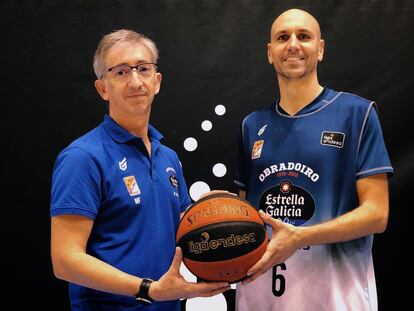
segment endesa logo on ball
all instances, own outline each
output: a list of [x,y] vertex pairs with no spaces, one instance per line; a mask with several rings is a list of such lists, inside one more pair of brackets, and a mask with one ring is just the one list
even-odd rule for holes
[[188,245],[190,253],[200,254],[205,251],[214,250],[220,247],[226,248],[229,247],[233,247],[245,244],[252,243],[256,242],[255,233],[253,232],[240,235],[231,234],[230,236],[216,239],[210,239],[210,235],[206,232],[201,233],[201,238],[199,242],[195,241],[189,241]]
[[257,248],[265,239],[265,230],[263,230],[263,225],[253,222],[226,221],[221,223],[211,224],[191,231],[191,233],[183,236],[179,244],[182,248],[184,257],[192,260],[203,261],[211,261],[224,260],[235,257],[235,254],[241,256],[250,252]]

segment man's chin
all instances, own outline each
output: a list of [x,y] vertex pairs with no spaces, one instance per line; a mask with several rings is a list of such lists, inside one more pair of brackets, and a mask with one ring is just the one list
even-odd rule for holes
[[132,107],[132,113],[135,115],[148,114],[150,111],[151,106],[146,103],[145,104],[141,103],[138,103]]
[[289,80],[300,79],[304,78],[306,76],[306,72],[300,71],[296,72],[285,72],[278,74],[283,78]]

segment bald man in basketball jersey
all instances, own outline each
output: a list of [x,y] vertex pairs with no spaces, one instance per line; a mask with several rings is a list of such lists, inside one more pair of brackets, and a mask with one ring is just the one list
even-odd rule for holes
[[319,24],[313,16],[303,10],[291,9],[278,16],[271,27],[270,42],[267,46],[268,62],[274,66],[279,87],[280,98],[268,107],[250,114],[244,119],[241,125],[238,174],[236,182],[240,188],[240,196],[245,198],[259,209],[263,219],[268,225],[271,239],[265,254],[248,272],[249,278],[237,284],[236,309],[240,311],[255,310],[301,311],[344,310],[377,310],[376,285],[371,252],[374,234],[383,232],[386,228],[389,213],[388,178],[393,172],[384,141],[374,102],[349,93],[335,91],[318,83],[317,66],[323,59],[325,43],[322,39]]

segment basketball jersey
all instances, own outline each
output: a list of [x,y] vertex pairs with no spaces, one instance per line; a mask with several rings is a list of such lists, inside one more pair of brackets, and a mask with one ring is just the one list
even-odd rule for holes
[[[350,211],[359,205],[355,180],[376,174],[393,172],[383,139],[380,125],[373,103],[355,95],[325,88],[315,100],[294,116],[286,115],[277,104],[252,113],[245,118],[241,127],[238,174],[236,183],[247,192],[247,201],[275,218],[296,226],[308,226],[329,220]],[[338,310],[377,310],[376,286],[371,252],[373,239],[372,235],[345,242],[310,246],[298,250],[284,263],[277,265],[249,284],[236,284],[236,309],[240,311],[249,310],[307,311]]]

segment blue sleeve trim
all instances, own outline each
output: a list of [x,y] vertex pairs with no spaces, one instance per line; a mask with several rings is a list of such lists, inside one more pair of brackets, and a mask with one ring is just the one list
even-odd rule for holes
[[390,166],[383,166],[385,167],[380,167],[363,171],[357,173],[356,175],[357,179],[361,179],[360,178],[383,173],[388,173],[389,176],[391,176],[394,172],[392,167]]
[[95,219],[97,215],[89,210],[85,208],[73,207],[55,207],[50,210],[50,217],[56,216],[59,215],[79,215],[87,217],[93,220],[95,220]]

